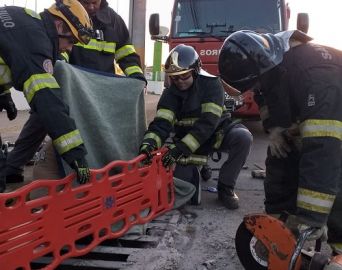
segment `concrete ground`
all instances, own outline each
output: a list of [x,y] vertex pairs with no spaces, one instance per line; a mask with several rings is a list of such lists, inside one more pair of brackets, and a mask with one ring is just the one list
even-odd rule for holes
[[[163,242],[158,246],[160,250],[147,250],[134,255],[130,260],[135,263],[128,269],[147,270],[175,269],[184,270],[204,270],[208,269],[217,270],[236,270],[243,269],[235,251],[235,233],[245,214],[263,212],[264,193],[263,188],[263,180],[251,178],[251,170],[256,169],[255,164],[263,167],[266,154],[267,139],[262,130],[260,122],[256,121],[244,122],[254,136],[254,140],[251,152],[246,163],[246,168],[241,171],[236,188],[236,192],[240,199],[240,208],[236,210],[228,210],[217,202],[217,194],[202,190],[202,203],[198,206],[187,205],[181,209],[173,210],[179,214],[178,222],[171,224],[165,232]],[[16,120],[9,122],[4,112],[0,113],[0,132],[4,141],[8,140],[14,142],[28,116],[28,111],[20,111]],[[153,118],[159,95],[146,95],[146,111],[148,122]],[[216,186],[218,172],[214,171],[213,178],[206,182],[202,181],[202,187]],[[30,167],[27,167],[25,175],[26,180],[31,180],[32,176]],[[220,164],[212,162],[212,167],[217,168]]]

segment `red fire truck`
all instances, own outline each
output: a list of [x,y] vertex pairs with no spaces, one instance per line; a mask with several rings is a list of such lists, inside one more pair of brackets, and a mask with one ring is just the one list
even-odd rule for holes
[[[152,39],[165,41],[169,43],[171,49],[180,44],[186,44],[194,47],[200,56],[205,70],[213,74],[218,74],[218,69],[217,65],[219,52],[225,38],[230,34],[236,31],[245,29],[260,32],[276,33],[288,29],[288,24],[290,16],[290,10],[286,0],[175,0],[172,12],[171,30],[168,36],[164,36],[160,35],[159,18],[159,14],[152,14],[149,23],[150,31]],[[259,114],[258,107],[254,101],[252,92],[248,91],[241,96],[242,106],[234,112],[237,117],[258,117]],[[297,20],[297,28],[303,31],[307,32],[308,28],[308,15],[305,13],[299,13]]]

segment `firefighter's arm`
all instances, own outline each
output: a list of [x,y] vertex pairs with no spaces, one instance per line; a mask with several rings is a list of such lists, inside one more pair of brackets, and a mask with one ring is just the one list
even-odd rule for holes
[[121,17],[117,15],[115,22],[115,30],[119,37],[116,48],[115,59],[126,76],[133,77],[142,80],[147,84],[147,81],[142,70],[140,58],[130,40],[129,32],[125,23]]
[[165,89],[158,103],[156,115],[153,120],[149,125],[148,129],[145,134],[142,142],[141,147],[145,145],[149,145],[153,146],[153,150],[161,147],[169,136],[173,128],[176,117],[176,111],[180,106],[178,101],[176,97],[172,93],[169,89]]
[[275,84],[272,88],[268,89],[264,92],[259,91],[255,91],[254,95],[254,99],[259,106],[260,116],[265,132],[269,134],[269,146],[271,155],[280,158],[286,158],[291,150],[288,140],[284,135],[292,123],[290,103],[289,102],[289,96],[287,87],[287,84],[282,81],[278,84]]
[[326,224],[327,218],[333,205],[338,189],[338,183],[340,180],[341,160],[342,156],[341,148],[342,132],[342,112],[338,103],[340,94],[339,88],[334,85],[334,81],[329,79],[330,70],[320,70],[327,78],[323,82],[321,78],[322,74],[316,74],[317,81],[307,81],[308,87],[302,88],[308,90],[301,95],[298,94],[297,102],[300,107],[300,132],[302,140],[302,147],[299,171],[299,183],[297,199],[298,215],[310,225],[320,226]]

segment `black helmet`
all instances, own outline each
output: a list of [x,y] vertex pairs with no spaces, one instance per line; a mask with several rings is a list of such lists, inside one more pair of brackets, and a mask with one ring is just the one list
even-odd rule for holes
[[165,63],[165,72],[169,75],[179,75],[188,72],[192,70],[197,74],[200,70],[201,66],[201,61],[197,53],[193,47],[182,44],[181,44],[179,45],[178,45],[170,51],[169,55]]
[[260,76],[282,62],[285,51],[282,41],[272,34],[261,34],[251,31],[241,30],[243,31],[237,31],[226,38],[220,52],[218,65],[221,78],[227,83],[232,86],[243,92],[247,90],[254,85]]

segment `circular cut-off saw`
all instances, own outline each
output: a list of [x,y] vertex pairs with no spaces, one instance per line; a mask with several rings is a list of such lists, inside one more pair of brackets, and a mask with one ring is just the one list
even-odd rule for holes
[[316,245],[315,251],[307,251],[302,248],[307,237],[312,233],[313,229],[309,229],[296,238],[290,230],[286,227],[282,221],[266,214],[253,214],[245,216],[236,233],[235,242],[236,249],[239,259],[246,270],[311,270],[342,270],[342,255],[331,257],[319,252],[320,245]]

